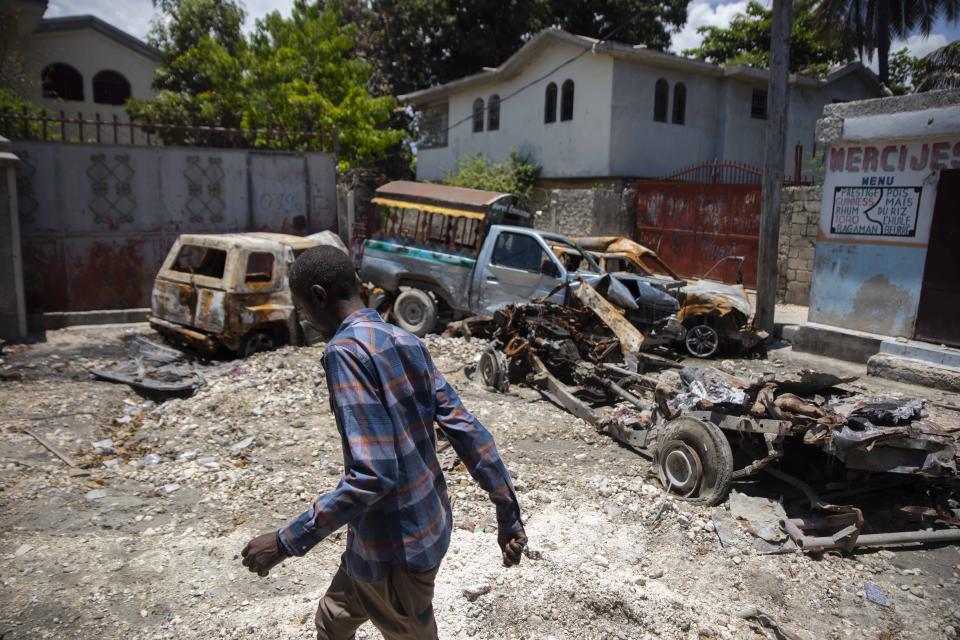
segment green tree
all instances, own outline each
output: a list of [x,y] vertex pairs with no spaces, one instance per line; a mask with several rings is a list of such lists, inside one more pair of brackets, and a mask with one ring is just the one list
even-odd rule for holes
[[913,72],[913,79],[916,91],[921,92],[946,89],[960,89],[960,39],[934,51],[921,59],[917,60]]
[[891,55],[889,59],[889,77],[887,86],[895,96],[915,92],[914,81],[922,65],[922,60],[911,56],[907,48],[902,48]]
[[220,79],[215,72],[217,64],[205,65],[198,56],[211,54],[220,59],[241,57],[246,50],[246,42],[242,30],[245,13],[240,4],[231,0],[153,0],[154,6],[160,13],[153,21],[148,41],[161,52],[161,60],[153,85],[158,91],[167,90],[178,92],[197,93],[212,90]]
[[890,49],[892,38],[905,38],[916,31],[926,38],[939,17],[955,22],[960,18],[960,0],[822,0],[817,7],[817,18],[820,34],[837,34],[849,45],[854,47],[870,60],[876,51],[880,80],[886,85],[890,80]]
[[[772,10],[766,8],[755,0],[751,0],[746,9],[746,13],[736,16],[726,28],[712,26],[700,27],[697,32],[703,36],[701,46],[686,50],[682,54],[716,64],[729,65],[742,65],[760,68],[769,68],[770,58]],[[816,0],[798,0],[795,6],[791,33],[790,72],[804,72],[823,76],[831,66],[853,59],[854,51],[852,47],[844,43],[835,34],[825,38],[818,34],[814,8]]]
[[[173,13],[155,22],[153,42],[161,48],[163,57],[157,77],[158,96],[148,101],[131,100],[126,107],[133,118],[145,122],[255,129],[281,129],[304,132],[337,130],[339,137],[339,158],[343,169],[370,164],[403,139],[403,132],[385,127],[397,103],[393,97],[372,97],[367,87],[373,67],[355,55],[356,26],[344,23],[339,4],[332,3],[325,7],[302,0],[295,1],[290,17],[284,18],[276,11],[259,20],[252,36],[238,35],[243,13],[229,0],[161,0],[159,9]],[[330,144],[318,136],[279,136],[248,132],[241,136],[231,133],[209,132],[197,134],[174,130],[159,131],[166,143],[313,150],[329,148]]]
[[508,193],[518,196],[525,202],[529,200],[533,189],[541,171],[541,167],[531,163],[514,150],[510,154],[509,159],[495,164],[480,154],[467,155],[461,158],[455,171],[446,176],[443,183],[448,185]]

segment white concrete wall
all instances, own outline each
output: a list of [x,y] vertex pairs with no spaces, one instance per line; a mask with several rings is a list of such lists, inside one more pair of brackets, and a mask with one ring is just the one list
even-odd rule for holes
[[[718,159],[745,163],[758,167],[762,166],[763,160],[766,120],[751,118],[752,92],[754,88],[766,88],[766,83],[760,82],[752,83],[726,78],[723,82],[722,102],[718,102],[717,107],[722,110],[723,124],[718,152]],[[792,148],[787,155],[792,156]]]
[[[541,165],[543,178],[611,176],[609,157],[611,125],[610,103],[614,61],[608,56],[589,53],[501,104],[499,131],[484,131],[473,134],[471,117],[473,101],[480,96],[486,104],[491,94],[497,93],[503,98],[579,53],[582,49],[569,45],[556,44],[541,51],[521,73],[509,80],[469,88],[449,98],[449,124],[465,121],[449,129],[447,147],[418,149],[416,177],[420,180],[439,180],[455,169],[461,156],[478,153],[495,161],[506,159],[512,149],[530,157],[534,163]],[[559,120],[560,86],[569,78],[575,82],[574,118],[565,122]],[[558,85],[558,117],[556,122],[544,124],[544,97],[547,84],[552,81]]]
[[[93,78],[99,71],[110,70],[122,74],[130,83],[132,97],[146,99],[153,97],[155,93],[151,87],[157,63],[108,37],[91,29],[34,34],[27,41],[24,55],[32,102],[55,113],[64,110],[69,117],[76,117],[78,111],[91,118],[98,112],[103,120],[111,120],[114,114],[126,122],[126,114],[122,106],[118,106],[94,103]],[[57,62],[69,64],[82,73],[84,88],[84,101],[67,101],[44,98],[42,93],[41,74],[46,65]]]
[[[823,88],[816,89],[791,86],[789,123],[785,149],[786,157],[785,174],[788,178],[794,175],[794,149],[796,144],[802,144],[805,158],[809,158],[815,147],[815,129],[817,120],[822,117],[824,106],[837,101],[853,101],[877,97],[876,89],[858,74],[851,74]],[[816,149],[822,151],[822,145],[816,145]],[[806,167],[801,166],[801,172]]]
[[[614,66],[612,101],[612,121],[610,154],[611,176],[657,177],[693,164],[714,159],[718,156],[718,132],[722,126],[721,111],[717,107],[720,91],[720,79],[695,74],[652,68],[617,60]],[[670,89],[666,122],[654,122],[655,84],[659,78],[667,79]],[[685,124],[672,124],[674,92],[677,82],[684,82],[687,91]]]

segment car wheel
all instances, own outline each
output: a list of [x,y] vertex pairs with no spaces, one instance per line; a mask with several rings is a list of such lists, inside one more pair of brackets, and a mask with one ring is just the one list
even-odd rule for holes
[[696,324],[687,331],[685,338],[685,345],[688,352],[695,357],[704,358],[708,358],[712,356],[717,352],[720,343],[719,334],[715,328],[707,324]]
[[668,423],[655,451],[654,464],[662,484],[671,492],[688,501],[699,504],[716,505],[726,498],[732,482],[733,456],[730,445],[722,431],[714,424],[687,416],[678,418]]
[[432,330],[436,324],[438,315],[437,304],[429,293],[419,289],[411,288],[400,293],[393,304],[393,314],[397,325],[418,337],[422,337]]
[[273,350],[277,347],[276,339],[270,334],[266,332],[254,332],[247,335],[243,340],[239,352],[242,357],[246,358],[256,353]]

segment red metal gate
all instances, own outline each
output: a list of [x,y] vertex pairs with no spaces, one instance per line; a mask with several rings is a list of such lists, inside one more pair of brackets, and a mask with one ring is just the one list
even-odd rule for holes
[[[735,255],[744,256],[743,274],[745,286],[755,288],[761,206],[760,172],[752,167],[730,163],[718,163],[691,168],[664,180],[642,180],[637,182],[635,239],[658,252],[661,258],[680,275],[687,277],[702,276],[724,256]],[[735,282],[737,264],[728,261],[711,274],[712,278]],[[704,181],[700,182],[683,182],[691,178]]]

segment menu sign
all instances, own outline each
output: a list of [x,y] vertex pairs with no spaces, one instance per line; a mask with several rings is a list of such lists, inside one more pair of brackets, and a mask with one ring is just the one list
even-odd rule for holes
[[896,237],[915,237],[917,228],[917,219],[921,196],[922,187],[862,186],[836,186],[834,192],[830,226],[832,233],[844,235],[866,235]]

